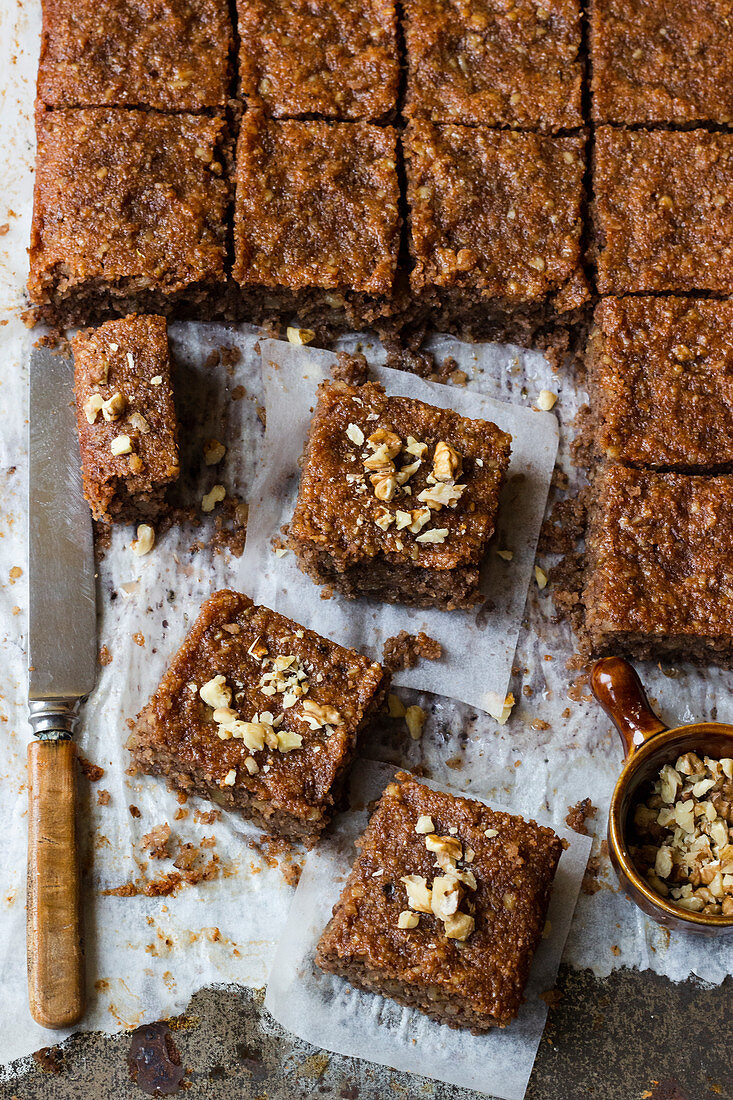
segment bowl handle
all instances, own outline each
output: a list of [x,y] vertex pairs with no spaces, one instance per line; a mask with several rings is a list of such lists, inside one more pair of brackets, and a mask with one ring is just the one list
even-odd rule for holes
[[619,657],[608,657],[599,660],[594,664],[590,678],[590,687],[595,697],[618,731],[625,746],[625,758],[631,756],[636,748],[649,738],[668,728],[652,710],[641,682],[635,670],[629,662]]

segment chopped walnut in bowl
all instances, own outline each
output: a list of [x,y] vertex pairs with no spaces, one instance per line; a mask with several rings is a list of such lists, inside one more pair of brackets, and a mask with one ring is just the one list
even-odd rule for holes
[[710,915],[733,917],[733,758],[716,759],[689,752],[677,758],[675,764],[665,764],[636,807],[633,816],[636,843],[628,849],[637,868],[655,892],[683,910]]

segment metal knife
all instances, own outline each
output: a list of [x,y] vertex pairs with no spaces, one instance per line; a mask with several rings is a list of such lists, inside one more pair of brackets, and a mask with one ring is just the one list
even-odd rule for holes
[[82,492],[78,438],[75,424],[72,363],[44,348],[34,348],[31,355],[29,433],[29,719],[34,737],[28,745],[29,812],[28,825],[27,936],[29,1005],[34,1019],[46,1028],[66,1028],[81,1019],[85,1005],[85,983],[76,828],[75,747],[72,740],[79,701],[95,687],[97,658],[95,580],[91,514]]

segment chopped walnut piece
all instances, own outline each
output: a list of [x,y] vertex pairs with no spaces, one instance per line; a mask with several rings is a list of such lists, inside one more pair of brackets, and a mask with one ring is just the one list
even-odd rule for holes
[[436,511],[440,511],[443,506],[454,508],[460,499],[466,488],[466,485],[458,485],[448,482],[441,482],[426,488],[419,494],[417,499]]
[[556,403],[558,398],[556,394],[551,391],[543,389],[538,393],[537,406],[541,411],[550,411]]
[[364,442],[365,437],[363,432],[359,426],[351,422],[347,427],[346,434],[350,441],[357,446],[361,446]]
[[133,412],[128,419],[131,426],[141,434],[148,434],[150,431],[150,425],[143,415],[138,412]]
[[406,708],[398,696],[393,693],[389,693],[387,698],[389,716],[392,718],[401,718],[406,716]]
[[380,500],[387,502],[391,501],[394,497],[397,490],[397,481],[393,473],[388,473],[376,472],[369,477],[374,489],[374,495]]
[[335,708],[326,704],[319,704],[310,699],[303,699],[302,707],[304,720],[309,723],[311,729],[316,730],[328,725],[338,725],[343,724],[343,720],[339,711]]
[[459,475],[462,465],[462,458],[450,444],[440,441],[436,444],[433,461],[433,476],[440,482],[453,480]]
[[427,850],[436,853],[444,854],[450,859],[456,861],[460,860],[462,856],[462,844],[457,838],[449,836],[439,836],[435,834],[426,835],[425,842]]
[[112,439],[110,446],[111,452],[114,456],[123,456],[132,452],[132,444],[129,435],[125,434],[121,434]]
[[270,728],[261,722],[248,722],[237,719],[234,723],[220,727],[219,736],[224,732],[228,734],[234,739],[240,739],[250,751],[259,751],[264,748],[265,740]]
[[224,786],[233,786],[236,781],[236,769],[230,769],[227,773],[222,782]]
[[284,730],[277,733],[277,750],[283,753],[286,753],[302,747],[302,736],[296,732],[288,730]]
[[449,529],[432,529],[417,536],[416,542],[423,544],[443,544],[449,533]]
[[418,912],[431,913],[431,891],[424,876],[414,875],[402,876],[400,880],[405,886],[410,907]]
[[418,926],[419,922],[419,916],[417,912],[412,912],[409,910],[402,910],[398,917],[398,928],[403,929],[412,929]]
[[92,394],[83,405],[83,410],[88,423],[94,424],[100,411],[102,410],[104,403],[103,398],[98,394]]
[[214,709],[222,707],[229,707],[232,697],[231,689],[226,685],[226,678],[223,674],[218,674],[202,686],[199,690],[199,694],[201,698],[206,704]]
[[289,342],[296,346],[302,346],[311,343],[315,338],[316,334],[314,330],[289,326],[286,330],[286,335]]
[[416,705],[410,705],[405,712],[405,719],[410,736],[414,740],[418,740],[421,738],[426,719],[426,714],[420,706]]
[[444,923],[445,935],[449,938],[465,941],[471,934],[474,930],[475,924],[474,918],[468,914],[461,912],[457,912],[448,917]]
[[204,463],[208,466],[215,465],[222,461],[226,454],[226,448],[221,442],[214,438],[210,438],[205,441],[203,448]]
[[201,506],[203,512],[208,513],[212,512],[217,504],[224,500],[226,496],[226,492],[225,487],[217,483],[209,492],[203,496]]
[[137,528],[137,538],[131,542],[131,551],[138,556],[143,556],[149,553],[153,548],[155,541],[155,531],[150,525],[144,524],[140,524]]
[[434,824],[432,818],[428,815],[421,815],[418,819],[415,828],[415,832],[419,834],[430,834],[434,832]]
[[104,419],[108,422],[112,422],[120,418],[124,412],[126,407],[126,401],[124,397],[121,393],[117,392],[108,399],[102,402],[101,410]]
[[379,449],[385,453],[388,459],[392,460],[399,454],[402,448],[402,442],[400,438],[396,433],[384,428],[380,428],[368,437],[367,441],[375,450]]
[[504,725],[507,721],[515,704],[515,699],[512,693],[507,694],[502,702],[501,698],[494,692],[488,692],[486,698],[486,708],[491,717],[495,719],[499,725]]
[[459,883],[451,876],[444,875],[436,877],[433,881],[431,891],[431,908],[435,916],[444,921],[457,912],[461,896]]

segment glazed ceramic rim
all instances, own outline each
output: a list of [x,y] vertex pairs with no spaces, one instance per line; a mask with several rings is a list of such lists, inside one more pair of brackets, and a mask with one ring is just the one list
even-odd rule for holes
[[685,922],[696,928],[733,928],[733,916],[696,913],[675,905],[655,892],[640,875],[629,855],[623,837],[623,824],[621,820],[620,807],[623,794],[638,766],[649,759],[654,753],[679,735],[683,736],[713,734],[719,734],[730,739],[733,753],[733,724],[702,722],[664,729],[646,739],[626,762],[614,788],[609,811],[609,838],[615,856],[628,879],[650,904],[667,916]]

